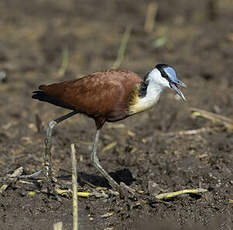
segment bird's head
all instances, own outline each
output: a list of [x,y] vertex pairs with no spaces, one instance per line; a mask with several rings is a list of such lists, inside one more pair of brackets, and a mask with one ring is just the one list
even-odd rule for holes
[[178,88],[179,86],[186,87],[186,85],[181,81],[177,78],[175,70],[172,67],[165,64],[159,64],[155,66],[155,67],[149,74],[151,78],[156,84],[160,85],[160,87],[165,88],[167,87],[172,89],[173,90],[184,100],[186,100],[183,94],[179,88]]

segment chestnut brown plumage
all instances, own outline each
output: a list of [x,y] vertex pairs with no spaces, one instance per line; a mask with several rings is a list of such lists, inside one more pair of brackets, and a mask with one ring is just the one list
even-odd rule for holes
[[44,168],[38,172],[24,177],[33,177],[38,175],[42,172],[51,179],[51,145],[52,131],[55,125],[68,118],[76,114],[81,113],[87,115],[95,120],[97,131],[91,155],[94,165],[115,189],[119,189],[119,185],[115,181],[102,167],[99,162],[97,155],[97,148],[100,131],[105,122],[115,122],[126,118],[134,114],[141,112],[150,108],[157,102],[163,89],[167,87],[173,89],[181,98],[185,99],[181,91],[179,90],[178,85],[185,86],[181,81],[176,78],[175,70],[171,67],[164,64],[159,64],[148,73],[143,80],[136,74],[132,72],[123,70],[107,70],[90,74],[79,79],[46,85],[41,85],[38,91],[34,91],[32,98],[47,102],[73,111],[63,116],[49,122],[45,142],[45,159]]
[[130,71],[118,70],[106,70],[101,72],[97,72],[76,80],[66,81],[49,85],[42,85],[39,87],[40,91],[35,91],[32,97],[39,100],[48,102],[61,107],[77,111],[77,112],[85,114],[95,120],[97,129],[100,129],[103,125],[105,121],[112,122],[123,119],[129,116],[128,107],[133,91],[138,83],[142,82],[142,79],[136,74]]

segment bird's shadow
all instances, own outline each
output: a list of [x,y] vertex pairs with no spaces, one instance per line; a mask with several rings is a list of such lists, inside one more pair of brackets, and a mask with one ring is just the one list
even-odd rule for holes
[[[103,176],[99,176],[95,174],[89,174],[85,172],[77,172],[78,176],[78,183],[82,186],[83,186],[88,183],[97,187],[104,187],[111,188],[111,187],[108,182]],[[109,175],[118,183],[123,182],[127,185],[129,186],[135,181],[137,181],[133,178],[132,174],[129,169],[123,168],[125,169],[118,170],[114,172],[110,172]],[[62,175],[57,178],[59,179],[65,180],[69,180],[71,179],[71,175]]]

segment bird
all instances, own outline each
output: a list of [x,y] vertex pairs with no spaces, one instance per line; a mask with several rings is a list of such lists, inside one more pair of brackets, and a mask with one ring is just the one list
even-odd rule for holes
[[179,97],[185,101],[186,99],[178,86],[187,87],[184,83],[177,78],[175,68],[166,64],[158,64],[142,78],[137,74],[128,70],[110,69],[92,73],[81,78],[45,85],[40,85],[38,90],[33,92],[32,98],[58,106],[72,111],[67,114],[51,121],[48,124],[45,141],[45,151],[44,166],[41,170],[25,177],[32,177],[44,172],[46,176],[51,176],[51,161],[52,131],[57,124],[77,114],[84,114],[94,120],[96,125],[96,134],[91,155],[91,159],[95,167],[107,180],[113,189],[119,190],[119,184],[104,170],[99,161],[97,154],[97,148],[99,140],[100,132],[105,122],[117,122],[133,115],[147,110],[154,106],[158,101],[163,90],[170,87]]

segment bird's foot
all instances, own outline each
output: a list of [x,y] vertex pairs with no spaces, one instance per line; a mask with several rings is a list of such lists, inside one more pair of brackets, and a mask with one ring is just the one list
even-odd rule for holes
[[18,177],[21,179],[37,179],[37,177],[41,175],[42,173],[43,175],[43,169],[42,169],[38,171],[29,175],[22,175]]
[[42,180],[43,184],[41,191],[47,193],[47,194],[55,196],[56,199],[59,200],[61,199],[57,196],[60,195],[55,191],[57,190],[56,187],[58,181],[57,180],[52,174],[52,173],[51,169],[44,167],[42,169],[29,175],[21,175],[17,178],[22,179],[36,180],[37,181],[41,179],[41,177],[45,178],[45,180]]
[[36,179],[34,180],[38,179],[39,176],[46,177],[48,181],[56,183],[57,181],[57,179],[56,178],[52,176],[52,172],[51,168],[45,167],[44,167],[38,171],[28,175],[21,175],[17,178],[22,179]]

